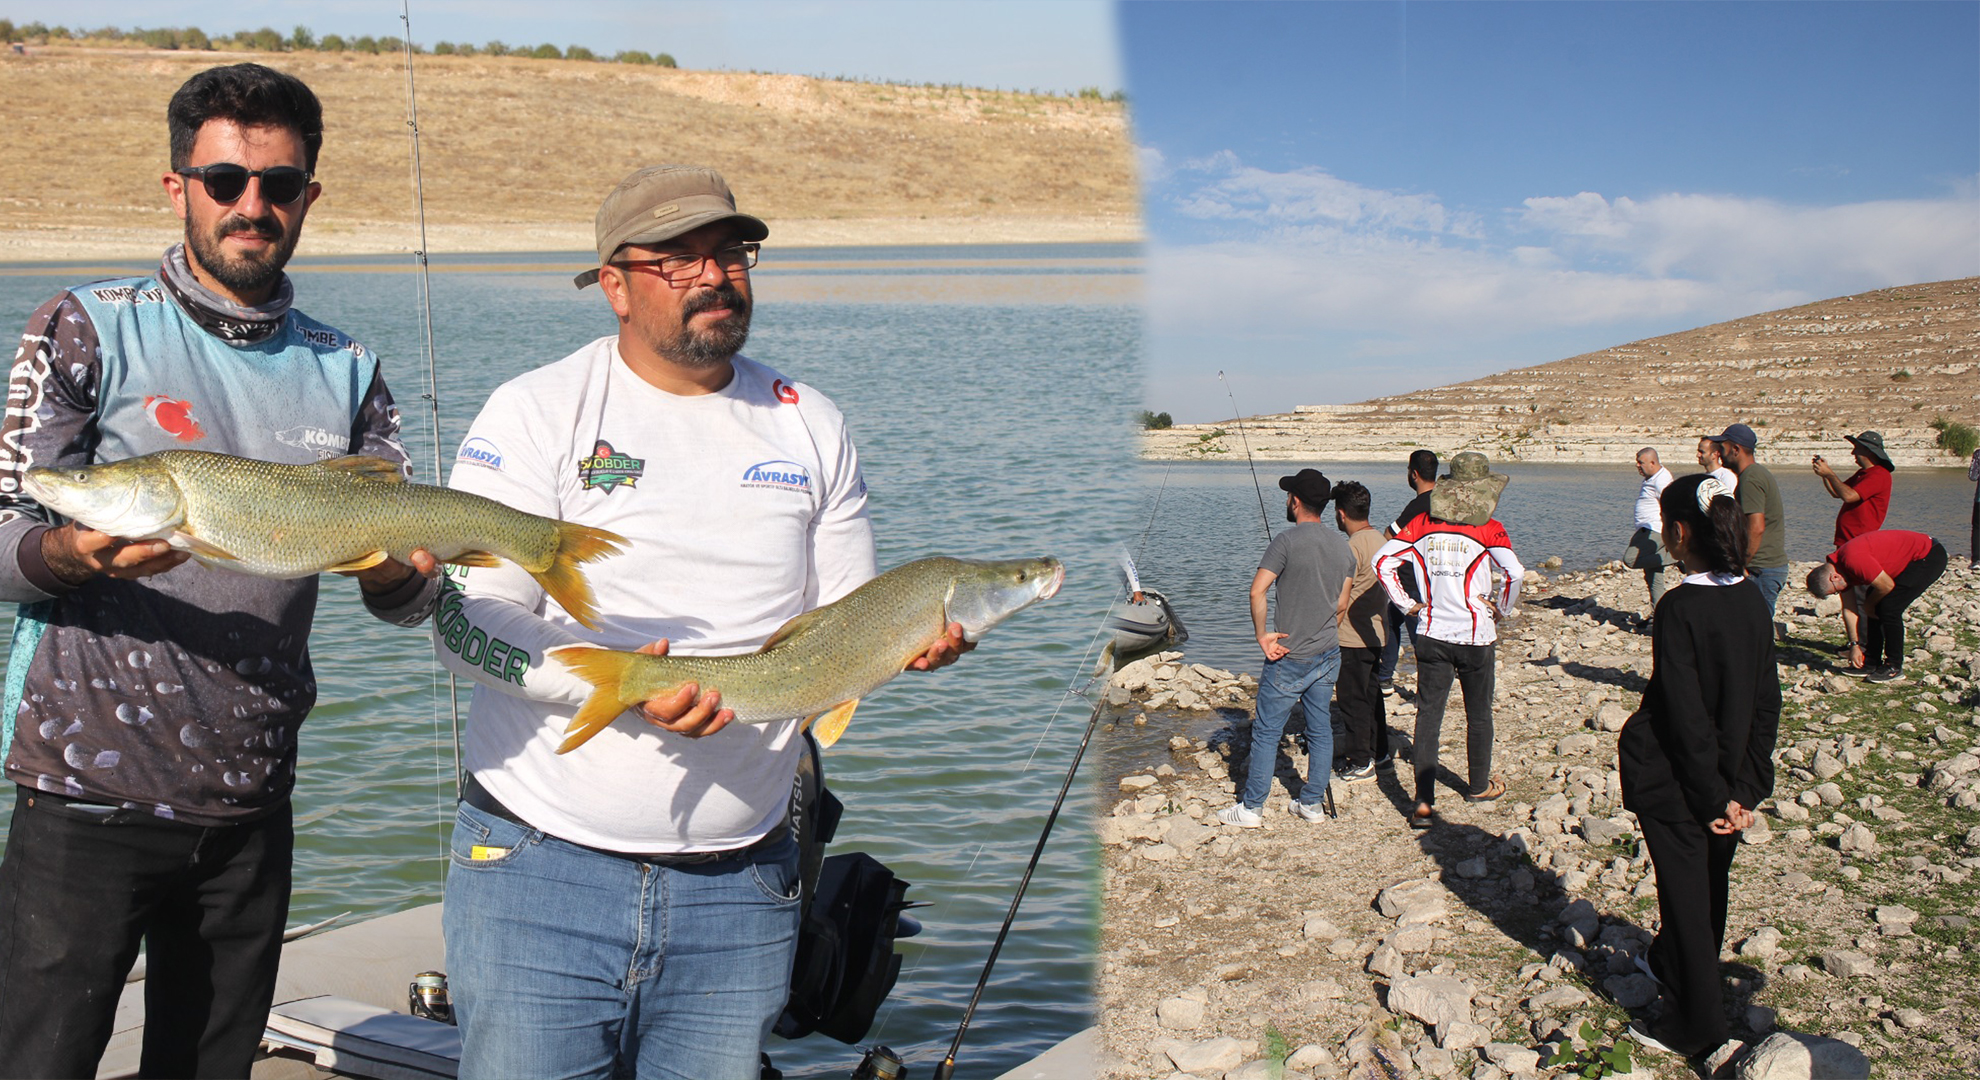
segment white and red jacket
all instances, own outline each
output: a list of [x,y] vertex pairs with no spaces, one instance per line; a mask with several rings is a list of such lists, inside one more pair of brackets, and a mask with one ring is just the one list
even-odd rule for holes
[[[1452,644],[1483,645],[1496,641],[1496,621],[1511,613],[1524,573],[1502,524],[1493,519],[1479,527],[1447,522],[1419,514],[1377,552],[1374,567],[1393,603],[1406,612],[1416,603],[1402,588],[1398,572],[1403,565],[1412,566],[1423,595],[1424,609],[1418,613],[1420,634]],[[1502,585],[1494,589],[1490,564],[1496,563],[1505,577]]]

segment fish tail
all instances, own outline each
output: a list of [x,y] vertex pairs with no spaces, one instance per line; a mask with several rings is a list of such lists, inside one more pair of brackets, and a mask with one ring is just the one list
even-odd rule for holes
[[620,714],[640,701],[638,697],[628,699],[623,687],[628,670],[637,654],[579,645],[551,649],[549,653],[574,673],[595,688],[566,729],[565,737],[556,752],[566,753],[583,744],[614,721]]
[[618,554],[629,544],[624,538],[612,532],[559,520],[554,523],[557,535],[557,548],[546,568],[529,572],[561,608],[584,626],[597,630],[597,613],[595,597],[581,569],[582,564]]

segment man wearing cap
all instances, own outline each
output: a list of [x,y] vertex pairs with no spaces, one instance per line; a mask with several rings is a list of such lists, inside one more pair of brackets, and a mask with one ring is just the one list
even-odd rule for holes
[[[1750,426],[1735,422],[1713,440],[1719,444],[1726,464],[1738,477],[1736,498],[1747,525],[1747,573],[1758,585],[1771,621],[1779,593],[1787,580],[1788,564],[1785,543],[1784,512],[1778,482],[1767,469],[1756,462],[1757,437]],[[1785,627],[1776,621],[1775,626],[1777,637],[1784,637]]]
[[1860,606],[1862,633],[1861,644],[1851,644],[1849,664],[1865,671],[1870,682],[1887,683],[1903,681],[1904,639],[1903,615],[1906,607],[1942,576],[1949,560],[1944,546],[1926,534],[1902,530],[1878,530],[1860,535],[1840,547],[1810,573],[1805,585],[1817,598],[1840,594],[1845,607]]
[[[1375,569],[1392,602],[1417,619],[1418,711],[1413,748],[1416,803],[1409,820],[1413,828],[1428,828],[1435,820],[1433,808],[1442,719],[1453,679],[1462,686],[1467,716],[1468,799],[1487,802],[1503,795],[1507,784],[1491,772],[1496,664],[1496,622],[1511,615],[1525,573],[1502,525],[1491,516],[1509,477],[1490,472],[1486,457],[1471,451],[1453,456],[1450,472],[1431,493],[1430,511],[1410,522],[1377,552]],[[1423,587],[1421,600],[1408,596],[1398,575],[1404,565],[1413,566]],[[1496,566],[1502,579],[1495,583],[1492,567]]]
[[[1333,750],[1331,704],[1340,664],[1336,611],[1352,584],[1356,557],[1343,535],[1323,523],[1322,513],[1332,495],[1332,484],[1319,470],[1306,469],[1278,481],[1286,496],[1286,517],[1295,526],[1271,538],[1250,587],[1250,604],[1256,639],[1266,660],[1260,679],[1245,782],[1238,802],[1218,812],[1223,823],[1246,828],[1260,827],[1274,774],[1279,743],[1295,699],[1303,704],[1308,765],[1306,779],[1291,811],[1307,821],[1322,821],[1324,800],[1332,773]],[[1277,603],[1272,632],[1266,631],[1267,593],[1275,590]]]
[[[566,643],[708,655],[754,650],[788,619],[842,596],[875,575],[875,548],[858,458],[838,410],[820,392],[740,355],[753,306],[750,276],[767,225],[738,211],[727,184],[711,169],[672,165],[638,169],[607,195],[595,219],[599,266],[576,276],[579,288],[599,283],[620,330],[496,389],[464,440],[449,484],[539,514],[603,528],[630,539],[629,551],[586,567],[599,605],[599,630],[584,629],[512,564],[457,572],[435,618],[436,649],[448,669],[477,683],[466,729],[464,786],[446,891],[445,928],[454,1000],[463,1038],[462,1077],[662,1075],[755,1077],[762,1046],[786,1000],[798,925],[797,851],[785,816],[802,745],[801,720],[732,725],[715,687],[689,686],[643,704],[567,755],[557,752],[564,728],[592,688],[545,654]],[[910,665],[921,670],[951,662],[965,646],[953,624],[948,638]]]

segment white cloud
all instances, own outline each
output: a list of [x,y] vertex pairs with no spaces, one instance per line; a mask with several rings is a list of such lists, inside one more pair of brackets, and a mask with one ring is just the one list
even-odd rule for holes
[[1370,229],[1464,236],[1474,235],[1477,223],[1469,215],[1452,215],[1435,196],[1384,191],[1353,184],[1312,166],[1279,173],[1244,165],[1228,150],[1187,163],[1183,175],[1204,174],[1209,181],[1173,199],[1177,211],[1192,218],[1246,223],[1296,231],[1294,235],[1317,229],[1323,234],[1333,229]]

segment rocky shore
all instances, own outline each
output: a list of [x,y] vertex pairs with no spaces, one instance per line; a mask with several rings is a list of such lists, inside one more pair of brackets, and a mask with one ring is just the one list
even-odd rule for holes
[[1815,451],[1835,456],[1843,435],[1878,429],[1899,467],[1965,464],[1936,446],[1938,418],[1980,427],[1980,278],[1896,287],[1827,300],[1640,341],[1463,383],[1349,404],[1299,406],[1291,412],[1245,418],[1242,433],[1231,420],[1143,432],[1140,454],[1149,460],[1242,457],[1287,461],[1399,461],[1420,445],[1442,454],[1476,450],[1497,461],[1626,463],[1643,446],[1689,445],[1694,433],[1741,419],[1759,430],[1763,461],[1804,461]]
[[[1252,680],[1167,653],[1122,668],[1108,691],[1117,711],[1099,825],[1104,880],[1099,1077],[1460,1077],[1483,1080],[1561,1075],[1696,1076],[1685,1061],[1633,1046],[1623,1025],[1661,1009],[1657,985],[1634,968],[1658,925],[1654,875],[1621,797],[1614,734],[1636,706],[1650,670],[1649,637],[1632,628],[1648,602],[1640,575],[1612,568],[1548,579],[1536,573],[1500,637],[1495,766],[1511,787],[1498,803],[1466,803],[1448,767],[1462,764],[1462,712],[1454,700],[1445,726],[1439,827],[1416,833],[1406,827],[1411,694],[1387,699],[1400,772],[1382,771],[1375,782],[1333,786],[1339,817],[1311,824],[1287,812],[1305,754],[1284,743],[1262,829],[1218,825],[1247,765]],[[1835,674],[1840,621],[1795,586],[1780,601],[1790,638],[1779,656],[1785,693],[1776,788],[1736,859],[1724,970],[1731,1027],[1752,1051],[1721,1073],[1756,1080],[1817,1076],[1971,1076],[1980,1070],[1980,938],[1974,934],[1980,842],[1980,575],[1958,563],[1908,612],[1908,683],[1873,686]]]

